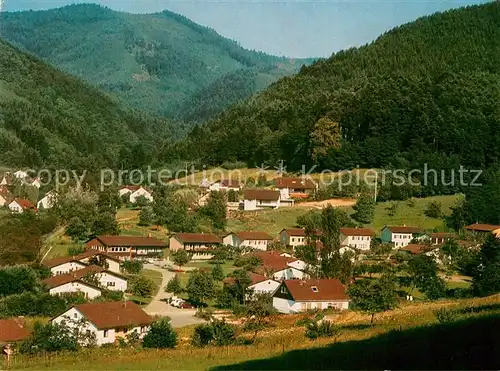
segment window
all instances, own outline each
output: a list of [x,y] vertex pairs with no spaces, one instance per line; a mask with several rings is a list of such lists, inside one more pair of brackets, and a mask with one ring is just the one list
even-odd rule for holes
[[317,293],[319,291],[317,287],[316,286],[312,286],[311,288],[313,292]]
[[89,336],[91,335],[91,330],[87,329],[86,331],[86,335]]
[[141,334],[142,333],[145,333],[146,331],[146,327],[142,326],[140,329]]
[[75,312],[73,315],[74,318],[77,318],[78,316],[77,312],[76,314]]
[[287,287],[283,286],[281,288],[281,293],[282,293],[286,294],[287,292],[286,288]]
[[103,337],[106,338],[108,337],[108,330],[104,330]]
[[106,283],[107,287],[115,287],[115,282],[111,281],[109,281]]

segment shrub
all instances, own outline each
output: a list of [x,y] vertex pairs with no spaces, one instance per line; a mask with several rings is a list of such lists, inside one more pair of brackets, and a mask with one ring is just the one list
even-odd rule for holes
[[453,309],[442,308],[435,311],[434,310],[434,314],[439,323],[447,323],[452,322],[457,318],[459,313],[457,310]]
[[341,328],[329,321],[324,320],[320,322],[316,321],[311,321],[306,324],[306,331],[305,336],[310,339],[316,339],[320,337],[335,337],[339,335],[341,331]]
[[81,293],[70,293],[54,296],[47,293],[41,294],[26,292],[21,294],[12,295],[0,300],[0,317],[2,318],[20,316],[40,316],[53,317],[65,311],[75,304],[81,304],[86,302],[84,295]]
[[166,318],[163,318],[158,321],[154,322],[151,326],[148,332],[145,336],[143,340],[143,347],[148,348],[174,348],[177,344],[177,333],[173,329],[170,323],[170,319]]
[[192,340],[192,344],[197,347],[202,347],[210,345],[223,346],[233,344],[236,340],[236,327],[233,325],[227,323],[223,320],[213,320],[211,323],[207,324],[200,325],[195,328]]
[[30,267],[26,266],[15,266],[13,267],[7,267],[0,270],[0,297],[16,294],[20,294],[29,291],[35,292],[40,291],[40,286],[38,283],[38,275],[36,271]]
[[122,291],[114,290],[104,290],[103,293],[102,298],[106,301],[119,301],[123,300],[124,294]]
[[156,287],[155,283],[150,279],[144,276],[138,276],[133,279],[131,285],[131,292],[135,295],[143,297],[151,297],[155,291]]
[[442,215],[442,206],[440,202],[436,201],[432,201],[428,203],[426,208],[424,212],[425,216],[429,217],[430,218],[440,218]]
[[121,264],[121,268],[125,273],[132,274],[138,274],[142,271],[143,267],[143,263],[141,261],[135,260],[126,260]]

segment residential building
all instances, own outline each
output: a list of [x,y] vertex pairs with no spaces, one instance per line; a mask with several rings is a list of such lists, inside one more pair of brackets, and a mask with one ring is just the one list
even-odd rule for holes
[[305,230],[301,228],[289,228],[287,229],[283,229],[280,233],[280,240],[281,244],[294,248],[300,246],[306,245],[307,241]]
[[32,180],[27,182],[30,185],[39,189],[41,186],[41,179],[37,177]]
[[276,310],[282,313],[295,313],[302,312],[313,309],[326,309],[331,308],[341,310],[346,310],[349,306],[349,299],[346,292],[346,289],[338,279],[312,279],[308,280],[284,280],[273,294],[273,305]]
[[280,191],[281,198],[283,199],[306,198],[316,190],[317,184],[309,178],[303,177],[283,177],[275,179],[275,188]]
[[393,243],[395,248],[400,248],[406,246],[411,243],[411,241],[415,239],[419,239],[425,237],[424,229],[418,227],[404,226],[385,226],[381,232],[381,239],[383,243]]
[[29,210],[33,210],[34,212],[38,211],[36,207],[28,200],[19,198],[16,198],[8,204],[8,208],[14,213],[22,213]]
[[256,274],[251,272],[250,277],[252,281],[248,288],[255,294],[273,294],[277,288],[280,284],[280,283],[263,275]]
[[264,189],[248,189],[244,191],[244,210],[253,211],[251,210],[274,209],[280,207],[280,202],[281,200],[279,191],[270,190]]
[[125,196],[123,195],[128,195],[128,199],[130,203],[134,204],[136,203],[138,198],[142,196],[150,202],[153,202],[153,198],[152,193],[151,191],[141,186],[134,186],[128,185],[130,186],[124,186],[119,189],[119,193],[120,197]]
[[223,243],[226,245],[230,245],[236,247],[248,247],[260,250],[267,250],[268,243],[270,243],[274,238],[268,234],[264,232],[252,231],[246,231],[244,232],[234,232],[230,233],[223,238]]
[[443,244],[449,240],[454,238],[456,236],[452,233],[444,233],[438,232],[440,233],[430,233],[429,236],[431,244],[432,245],[439,245]]
[[307,277],[307,274],[303,271],[306,267],[306,263],[293,257],[282,256],[279,252],[271,251],[259,251],[250,253],[250,255],[259,257],[263,264],[256,269],[256,273],[270,277],[271,277],[275,280],[302,279]]
[[213,255],[211,254],[214,249],[222,244],[222,240],[217,236],[213,234],[199,233],[177,233],[170,237],[169,247],[170,251],[177,251],[182,249],[191,253],[191,259],[196,260],[204,260],[211,259]]
[[86,266],[90,264],[90,260],[94,257],[98,259],[105,259],[108,266],[107,270],[117,273],[120,273],[120,261],[118,258],[108,254],[100,252],[96,250],[89,249],[80,254],[72,256],[65,256],[43,261],[42,264],[51,270],[52,275],[65,274],[77,270],[85,268]]
[[0,319],[0,345],[3,345],[15,343],[22,341],[28,337],[29,333],[26,327],[25,322],[23,318],[13,318],[11,319]]
[[20,170],[17,171],[13,173],[15,174],[13,174],[15,178],[23,180],[27,178],[28,178],[28,173],[24,171]]
[[4,174],[1,179],[0,184],[0,186],[6,186],[10,184],[10,181],[8,177],[9,174]]
[[208,190],[211,191],[227,191],[232,190],[236,192],[240,191],[242,186],[240,182],[235,180],[229,179],[225,179],[223,180],[218,180],[208,186]]
[[500,236],[500,225],[484,224],[480,223],[477,223],[464,227],[468,234],[473,236],[473,237],[482,239],[487,237],[491,233],[497,236],[497,237]]
[[0,186],[0,207],[2,207],[9,204],[11,199],[12,199],[12,196],[6,186]]
[[340,228],[340,242],[342,246],[347,246],[361,250],[369,250],[371,246],[371,241],[375,234],[373,230],[366,228]]
[[162,255],[166,246],[165,242],[150,236],[128,236],[100,235],[93,238],[86,243],[87,248],[107,253],[113,256],[118,257],[122,260],[137,259],[146,259]]
[[52,208],[55,205],[57,201],[57,196],[56,192],[53,191],[49,191],[46,195],[37,202],[37,208],[41,210],[48,209]]
[[[64,324],[70,327],[78,327],[82,331],[87,331],[95,335],[97,345],[110,344],[114,343],[120,338],[124,338],[129,334],[136,332],[139,336],[139,338],[143,338],[148,331],[153,319],[147,314],[135,303],[129,301],[125,302],[109,302],[85,304],[76,305],[50,321],[53,323]],[[81,322],[86,322],[83,326]]]
[[102,295],[102,289],[96,285],[77,278],[71,274],[62,274],[43,280],[42,283],[48,290],[51,295],[56,295],[68,293],[82,293],[86,298],[91,300]]

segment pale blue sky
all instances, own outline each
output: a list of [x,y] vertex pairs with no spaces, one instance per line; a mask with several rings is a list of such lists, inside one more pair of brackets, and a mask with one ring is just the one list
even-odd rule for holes
[[198,23],[212,28],[222,35],[238,41],[245,48],[260,50],[272,54],[293,57],[325,57],[338,50],[361,45],[371,41],[384,32],[396,26],[413,20],[421,16],[453,8],[485,2],[481,0],[441,0],[427,1],[417,0],[411,1],[383,0],[373,1],[339,0],[290,0],[284,1],[258,0],[120,0],[3,0],[5,11],[54,8],[72,3],[94,2],[114,9],[137,13],[151,13],[167,9],[184,15]]

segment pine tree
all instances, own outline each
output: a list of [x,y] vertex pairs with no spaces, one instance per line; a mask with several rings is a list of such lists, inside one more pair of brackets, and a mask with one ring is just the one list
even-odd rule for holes
[[374,217],[375,211],[375,203],[374,198],[369,194],[364,192],[358,199],[356,203],[353,207],[355,212],[352,216],[352,218],[359,222],[364,224],[368,224],[372,222]]

